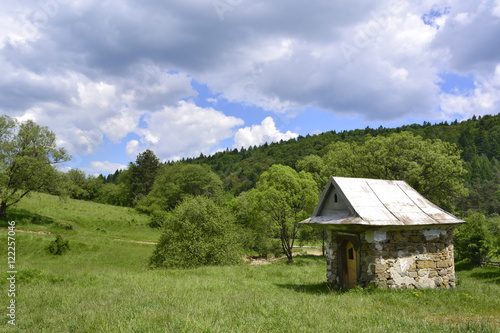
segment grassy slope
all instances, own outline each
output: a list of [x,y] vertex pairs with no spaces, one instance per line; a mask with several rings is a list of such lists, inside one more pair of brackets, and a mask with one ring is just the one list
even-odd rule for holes
[[[22,203],[13,213],[18,229],[42,230],[61,233],[70,243],[71,251],[62,256],[51,256],[46,249],[54,235],[16,232],[17,278],[17,330],[25,332],[171,332],[395,332],[442,332],[493,331],[500,329],[500,270],[490,268],[458,271],[459,285],[455,290],[423,290],[413,291],[369,290],[331,291],[325,284],[325,260],[319,257],[303,256],[292,266],[281,263],[263,266],[208,267],[189,270],[149,270],[144,266],[155,245],[115,240],[116,238],[145,241],[156,241],[159,232],[145,226],[146,218],[128,209],[71,200],[64,201],[45,195],[36,195]],[[0,304],[8,304],[6,278],[2,274]],[[7,232],[3,229],[0,235],[1,252],[6,254]],[[8,331],[7,318],[3,316],[0,331]]]

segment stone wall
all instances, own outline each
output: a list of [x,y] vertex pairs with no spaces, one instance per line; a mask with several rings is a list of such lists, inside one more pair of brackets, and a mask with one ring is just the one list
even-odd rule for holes
[[[373,285],[384,288],[450,288],[455,286],[455,278],[452,229],[420,229],[406,230],[368,231],[361,232],[356,235],[359,239],[358,246],[358,284],[363,287]],[[331,232],[328,234],[327,267],[327,274],[328,282],[335,286],[341,286],[340,275],[339,244],[345,236]]]
[[327,267],[327,281],[332,285],[337,287],[341,287],[339,276],[338,277],[339,262],[338,264],[339,258],[337,248],[338,247],[337,242],[337,235],[331,232],[327,231],[326,236],[326,245]]

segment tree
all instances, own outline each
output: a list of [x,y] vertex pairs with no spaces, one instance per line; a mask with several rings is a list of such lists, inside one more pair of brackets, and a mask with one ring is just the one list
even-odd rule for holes
[[454,230],[454,246],[457,258],[457,260],[469,259],[473,265],[480,266],[487,256],[490,249],[490,245],[488,239],[488,233],[486,227],[486,219],[484,215],[480,213],[475,213],[466,218],[467,223]]
[[310,216],[314,208],[317,203],[318,197],[317,185],[310,174],[302,171],[298,173],[290,167],[281,165],[273,165],[270,169],[262,174],[257,184],[255,191],[255,203],[263,213],[265,218],[269,219],[277,232],[279,233],[282,249],[287,258],[289,263],[293,263],[293,258],[292,249],[299,230],[299,222]]
[[326,186],[329,180],[330,175],[328,175],[327,167],[325,165],[323,159],[316,155],[309,155],[298,161],[296,165],[297,170],[306,172],[310,173],[317,184],[320,192],[322,192]]
[[112,183],[108,183],[104,184],[100,190],[98,201],[103,203],[121,206],[132,206],[131,187],[131,172],[130,168],[119,172],[115,180],[116,184]]
[[156,210],[170,211],[186,197],[203,195],[210,198],[216,198],[222,194],[222,182],[217,174],[212,171],[209,166],[178,163],[170,166],[162,166],[159,170],[151,191],[147,196],[140,200],[136,208],[145,212],[151,213]]
[[207,265],[227,265],[241,262],[242,256],[239,235],[235,223],[235,219],[228,208],[220,206],[210,199],[203,196],[186,199],[167,215],[164,225],[162,234],[149,262],[151,267],[156,268],[162,267],[167,268],[189,268]]
[[154,152],[148,149],[138,155],[135,163],[130,163],[131,177],[130,181],[131,183],[132,196],[135,201],[137,201],[141,198],[148,195],[152,188],[158,169],[160,165],[160,161],[154,153]]
[[31,120],[21,123],[3,114],[0,118],[0,217],[6,217],[6,208],[16,203],[31,192],[44,190],[54,192],[58,189],[62,176],[56,169],[55,165],[70,159],[63,148],[57,148],[55,134],[46,127],[39,126]]
[[82,171],[78,169],[72,169],[65,173],[66,183],[66,190],[71,198],[81,200],[93,200],[99,197],[103,184],[102,177],[95,177],[91,175],[87,175]]
[[458,149],[456,145],[438,140],[425,140],[408,132],[402,132],[388,137],[379,136],[370,137],[362,144],[355,143],[337,142],[330,146],[330,151],[325,154],[324,163],[330,175],[340,176],[396,180],[404,180],[417,191],[430,200],[444,208],[452,208],[453,199],[466,195],[467,191],[464,186],[464,179],[466,172]]
[[276,233],[272,225],[272,221],[264,216],[264,214],[258,204],[254,204],[258,201],[258,191],[250,190],[242,193],[231,201],[230,205],[243,234],[243,245],[245,249],[257,253],[265,258],[269,253],[280,254],[281,246],[280,241],[274,238]]

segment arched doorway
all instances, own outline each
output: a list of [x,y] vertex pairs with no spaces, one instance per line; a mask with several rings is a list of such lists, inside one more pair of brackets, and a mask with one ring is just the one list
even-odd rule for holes
[[342,284],[344,288],[351,288],[355,286],[357,282],[357,264],[356,257],[357,259],[356,250],[354,246],[350,240],[344,240],[342,243],[342,247],[341,251],[342,257]]

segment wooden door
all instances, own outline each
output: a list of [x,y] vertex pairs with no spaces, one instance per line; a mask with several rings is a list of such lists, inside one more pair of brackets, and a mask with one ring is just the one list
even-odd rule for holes
[[357,281],[357,274],[356,251],[351,241],[347,241],[346,244],[345,250],[347,262],[347,272],[346,281],[344,281],[344,285],[349,288],[351,288],[355,286]]

